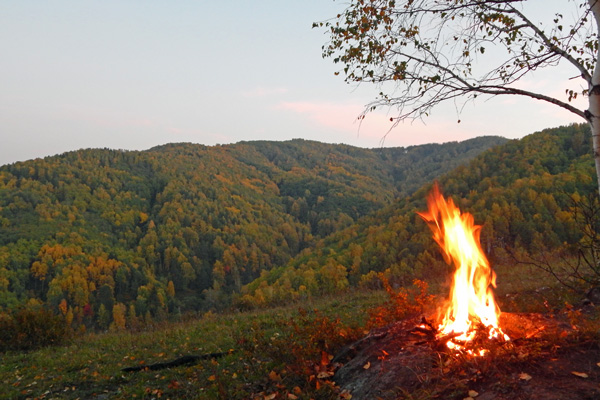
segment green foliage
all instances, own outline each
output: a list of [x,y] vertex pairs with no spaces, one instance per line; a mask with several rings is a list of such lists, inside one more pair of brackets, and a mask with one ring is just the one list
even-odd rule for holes
[[[393,288],[408,287],[417,278],[440,286],[449,271],[425,225],[414,213],[425,208],[426,182],[437,176],[443,191],[482,225],[481,243],[493,264],[506,262],[510,253],[533,255],[541,250],[567,253],[583,238],[570,199],[594,191],[594,170],[586,128],[580,124],[539,132],[480,153],[501,139],[482,138],[460,143],[371,150],[296,140],[282,143],[254,142],[211,148],[188,144],[167,145],[144,152],[86,150],[0,168],[0,215],[4,229],[0,230],[0,308],[9,311],[33,298],[68,317],[68,324],[75,330],[138,327],[151,320],[160,320],[189,311],[221,310],[233,303],[240,310],[303,301],[320,295],[342,293],[350,287],[382,288],[378,275],[382,272]],[[462,156],[472,161],[441,174]]]
[[[352,225],[360,218],[391,203],[395,197],[413,190],[431,176],[427,174],[413,179],[409,188],[403,186],[404,179],[396,172],[406,164],[428,164],[435,175],[449,159],[461,164],[489,147],[505,142],[503,138],[491,137],[440,146],[371,150],[299,140],[284,142],[250,142],[233,145],[209,147],[184,143],[161,146],[142,152],[104,150],[84,150],[0,167],[0,310],[11,310],[33,298],[44,303],[57,314],[62,303],[74,330],[139,325],[151,319],[164,319],[170,314],[226,308],[245,284],[283,268],[289,261],[324,237]],[[312,263],[301,278],[292,276],[272,293],[264,292],[265,300],[248,299],[247,306],[305,298],[316,289],[338,291],[350,285],[345,266],[332,261],[324,263],[314,275]]]
[[[577,222],[577,210],[573,208],[572,199],[596,192],[594,166],[591,149],[586,139],[589,134],[585,125],[571,126],[545,130],[491,149],[481,154],[464,166],[460,166],[438,178],[440,186],[446,196],[450,196],[461,209],[474,215],[476,224],[483,225],[481,236],[482,247],[493,264],[517,263],[509,258],[509,254],[536,256],[544,252],[555,251],[574,258],[573,245],[581,241],[583,233]],[[340,265],[346,267],[348,284],[366,287],[382,287],[377,278],[377,272],[383,272],[393,287],[407,287],[416,278],[438,285],[443,284],[451,269],[445,262],[424,223],[416,216],[416,212],[426,209],[425,198],[432,185],[426,185],[412,195],[401,199],[391,205],[362,218],[348,227],[329,236],[290,261],[287,267],[271,271],[241,289],[247,303],[278,303],[279,297],[269,295],[284,287],[291,287],[289,293],[299,293],[302,287],[304,296],[320,293],[321,283],[314,277],[323,273],[325,265]],[[318,282],[311,286],[313,278]]]

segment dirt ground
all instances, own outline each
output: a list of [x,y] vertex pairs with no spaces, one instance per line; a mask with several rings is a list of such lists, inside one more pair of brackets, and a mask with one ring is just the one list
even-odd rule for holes
[[367,399],[441,399],[510,400],[532,399],[547,400],[600,400],[600,346],[594,335],[583,335],[563,318],[538,314],[502,314],[501,325],[512,340],[501,343],[490,343],[487,356],[479,357],[453,353],[437,344],[409,333],[418,324],[418,320],[403,321],[372,331],[365,337],[342,350],[333,361],[340,364],[335,376],[337,385],[354,400]]

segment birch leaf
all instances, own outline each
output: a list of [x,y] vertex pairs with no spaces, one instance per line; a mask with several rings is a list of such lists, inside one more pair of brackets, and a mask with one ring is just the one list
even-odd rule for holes
[[521,373],[519,376],[519,379],[527,381],[531,380],[532,378],[529,374],[525,373]]
[[573,371],[571,373],[576,376],[582,378],[588,378],[588,375],[585,373]]

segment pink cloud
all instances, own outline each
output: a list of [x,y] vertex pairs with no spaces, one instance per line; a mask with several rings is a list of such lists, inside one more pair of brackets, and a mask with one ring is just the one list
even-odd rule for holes
[[457,123],[457,117],[455,111],[448,113],[442,113],[437,117],[430,117],[424,120],[404,121],[393,128],[394,123],[390,121],[390,117],[395,115],[392,109],[389,114],[382,111],[369,112],[364,120],[358,122],[357,118],[365,108],[361,104],[343,104],[327,102],[283,102],[278,105],[276,109],[289,111],[302,115],[316,125],[334,130],[340,133],[351,134],[355,139],[355,144],[360,146],[373,147],[383,146],[390,147],[400,147],[438,142],[461,141],[477,136],[488,134],[477,121],[470,121],[466,123]]
[[[282,102],[275,108],[294,112],[305,116],[314,123],[318,125],[345,132],[358,130],[360,124],[357,119],[365,107],[359,104],[343,104],[327,102]],[[387,131],[391,126],[389,118],[381,114],[371,113],[362,124],[361,131],[367,124],[371,128],[384,129]]]

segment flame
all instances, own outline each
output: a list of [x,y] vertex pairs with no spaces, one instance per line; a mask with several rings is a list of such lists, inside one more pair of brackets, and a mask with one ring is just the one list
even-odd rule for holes
[[[508,336],[503,333],[498,324],[500,310],[494,299],[492,288],[496,286],[496,277],[480,246],[480,236],[481,226],[475,225],[473,216],[468,213],[461,213],[451,199],[445,200],[441,194],[436,183],[428,198],[428,212],[417,213],[427,222],[433,233],[433,238],[441,247],[448,263],[452,262],[456,267],[450,293],[450,300],[438,329],[440,336],[460,334],[446,343],[450,349],[462,349],[460,343],[472,341],[477,331],[476,328],[479,322],[485,326],[489,333],[489,338],[501,338],[505,340],[509,340]],[[472,354],[481,354],[480,351]]]

